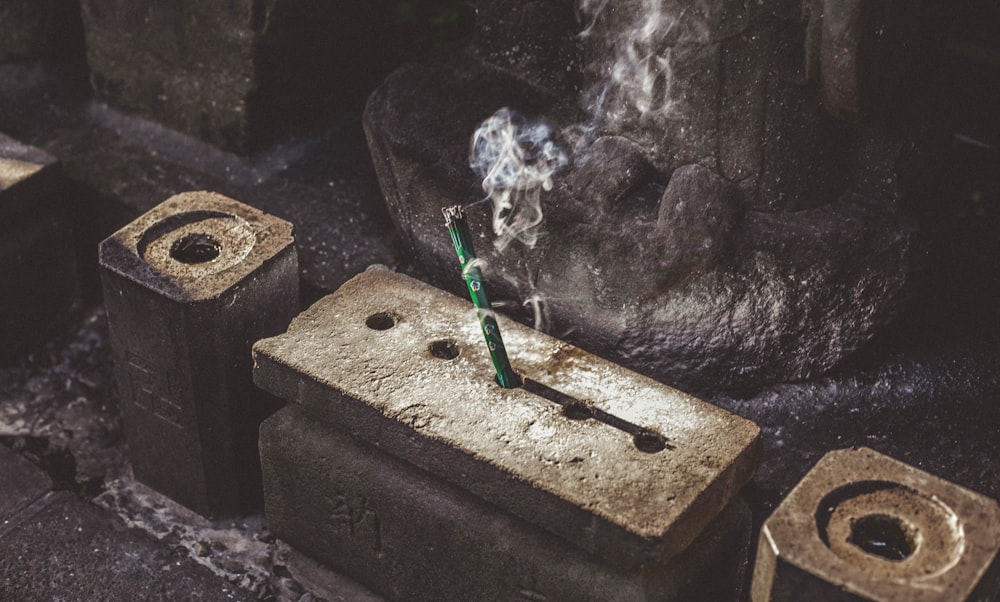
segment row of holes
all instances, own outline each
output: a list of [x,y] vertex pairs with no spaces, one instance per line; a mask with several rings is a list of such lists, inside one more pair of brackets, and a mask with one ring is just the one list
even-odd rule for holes
[[[524,379],[521,386],[526,391],[560,405],[564,416],[573,420],[582,420],[595,419],[632,435],[633,443],[637,449],[646,453],[656,453],[673,447],[667,444],[667,438],[652,429],[639,426],[612,415],[589,404],[531,379]],[[430,343],[429,350],[432,356],[444,360],[454,360],[459,354],[459,348],[453,340],[438,340]],[[367,327],[376,330],[388,330],[395,326],[397,318],[389,313],[381,312],[369,316],[366,320]]]

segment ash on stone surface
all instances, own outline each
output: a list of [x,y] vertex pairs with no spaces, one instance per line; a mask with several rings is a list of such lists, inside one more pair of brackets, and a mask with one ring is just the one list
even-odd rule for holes
[[77,490],[88,498],[100,491],[105,474],[124,460],[123,437],[112,381],[109,346],[103,309],[97,308],[87,313],[75,331],[64,338],[50,343],[42,350],[0,371],[0,440],[47,470],[59,488]]

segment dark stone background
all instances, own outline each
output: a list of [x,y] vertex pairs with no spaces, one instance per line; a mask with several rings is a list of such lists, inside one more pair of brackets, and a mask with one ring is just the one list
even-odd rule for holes
[[[378,190],[360,123],[360,102],[340,113],[335,126],[314,135],[295,139],[252,155],[238,156],[111,108],[92,98],[82,54],[82,36],[65,41],[78,48],[0,63],[0,132],[56,155],[73,186],[75,240],[86,308],[73,328],[51,339],[45,347],[0,369],[0,421],[4,444],[37,446],[36,460],[86,498],[100,491],[105,475],[121,468],[123,446],[111,376],[110,355],[96,275],[96,243],[138,214],[178,191],[212,189],[296,223],[306,303],[317,298],[373,262],[425,278],[424,266],[414,264],[398,241]],[[1000,125],[996,109],[1000,84],[1000,47],[995,36],[996,8],[988,0],[967,1],[949,23],[949,53],[941,58],[944,68],[928,74],[927,84],[938,90],[939,118],[951,133],[945,153],[935,159],[942,173],[920,205],[908,209],[918,226],[919,269],[914,272],[908,299],[892,326],[824,377],[736,391],[698,390],[704,398],[758,422],[764,430],[764,462],[746,493],[758,525],[823,452],[850,446],[867,446],[994,498],[1000,498],[1000,344]],[[384,75],[391,61],[368,73]],[[457,274],[453,292],[462,290]]]

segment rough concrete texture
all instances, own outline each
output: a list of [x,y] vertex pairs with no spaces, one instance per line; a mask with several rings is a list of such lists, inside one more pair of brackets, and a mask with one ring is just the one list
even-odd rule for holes
[[256,458],[256,430],[259,422],[278,406],[278,402],[252,387],[249,350],[254,340],[281,332],[298,309],[298,269],[291,224],[216,193],[192,192],[171,197],[100,244],[100,261],[125,428],[136,478],[205,515],[238,513],[260,503],[259,467]]
[[58,491],[67,484],[53,480],[40,468],[0,443],[0,545],[0,599],[5,601],[66,600],[99,600],[111,602],[142,600],[204,600],[209,601],[254,599],[189,559],[177,555],[138,530],[129,529],[117,518],[67,492]]
[[372,82],[371,64],[353,58],[367,54],[382,58],[374,40],[387,28],[378,21],[392,16],[384,0],[374,0],[360,4],[316,1],[244,0],[222,3],[200,0],[187,0],[168,4],[145,0],[82,0],[81,6],[92,84],[98,96],[113,105],[134,112],[221,147],[242,152],[258,150],[318,124],[327,125],[334,111],[357,103]]
[[342,431],[342,425],[319,421],[301,406],[292,403],[262,423],[261,444],[269,527],[281,538],[326,565],[362,581],[391,600],[591,600],[595,601],[682,600],[738,600],[750,537],[750,518],[744,502],[736,497],[683,553],[667,562],[644,565],[621,571],[574,545],[404,461]]
[[0,348],[0,361],[7,361],[36,348],[49,336],[68,327],[81,305],[76,262],[73,252],[69,191],[55,158],[41,149],[26,145],[0,133],[0,283],[0,338],[5,342]]
[[110,602],[137,600],[164,601],[185,600],[210,602],[255,600],[254,596],[231,585],[188,559],[175,556],[141,532],[127,529],[115,518],[69,493],[51,493],[36,507],[11,520],[0,535],[0,598],[7,600],[106,600]]
[[[282,259],[292,256],[291,269],[296,269],[293,230],[291,223],[214,192],[201,191],[182,193],[171,197],[136,219],[101,244],[102,265],[113,273],[144,285],[176,302],[199,302],[217,299],[241,282]],[[190,258],[185,255],[186,248],[190,248]],[[198,235],[208,235],[207,242]],[[190,241],[190,246],[182,244],[183,240]]]
[[995,501],[866,448],[831,451],[802,480],[764,524],[760,538],[752,592],[754,602],[793,600],[865,600],[884,602],[995,600],[1000,593],[1000,506]]
[[[44,495],[52,489],[52,481],[47,475],[29,462],[0,444],[0,482],[7,484],[17,484],[17,488],[6,488],[0,491],[0,518],[5,520]],[[0,531],[5,531],[7,527],[0,527]]]
[[291,577],[310,592],[302,598],[302,602],[317,602],[323,599],[333,602],[384,602],[383,598],[347,576],[333,571],[324,565],[296,550],[281,540],[276,539],[274,543],[276,560],[280,561],[280,566],[285,567]]
[[[537,246],[499,252],[482,243],[480,251],[501,294],[516,299],[543,299],[555,324],[572,342],[681,387],[749,386],[822,374],[868,341],[893,318],[906,288],[913,260],[912,229],[899,204],[925,166],[908,138],[922,135],[924,119],[901,127],[908,115],[879,113],[861,125],[845,124],[825,110],[814,91],[819,79],[867,78],[856,64],[807,68],[838,49],[833,39],[859,44],[860,62],[906,74],[906,53],[891,54],[900,32],[913,32],[920,10],[866,12],[864,26],[841,31],[816,2],[716,0],[701,2],[480,2],[476,32],[468,47],[450,49],[400,68],[371,96],[365,114],[366,131],[383,193],[404,242],[438,285],[448,282],[446,268],[451,250],[439,233],[440,207],[483,198],[481,179],[469,166],[470,140],[478,125],[504,106],[552,127],[551,141],[566,152],[569,164],[551,176],[551,189],[538,192],[544,218]],[[476,237],[492,240],[486,209],[480,217],[469,216]],[[882,27],[887,33],[870,46],[879,51],[878,60],[867,61],[868,35]],[[688,208],[678,212],[677,193],[686,195]],[[849,111],[846,98],[831,107],[837,113]],[[512,153],[529,158],[533,150]]]
[[60,54],[66,50],[66,37],[72,31],[79,20],[78,7],[73,3],[60,0],[5,0],[0,6],[0,62],[38,58],[50,58],[55,54]]
[[[301,404],[319,420],[335,423],[382,449],[467,490],[620,566],[666,560],[683,550],[751,477],[757,461],[759,431],[755,424],[519,324],[504,320],[499,323],[514,369],[527,384],[510,390],[499,387],[471,304],[411,278],[378,268],[362,273],[297,317],[285,334],[254,344],[254,382],[286,400]],[[538,383],[550,393],[532,393],[528,381]]]

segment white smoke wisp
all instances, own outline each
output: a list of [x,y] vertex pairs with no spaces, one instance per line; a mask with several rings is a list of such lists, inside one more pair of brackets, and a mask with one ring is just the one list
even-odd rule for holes
[[579,13],[585,16],[589,21],[586,27],[579,34],[582,38],[591,35],[598,19],[611,0],[579,0]]
[[[606,79],[592,94],[589,108],[595,121],[600,121],[613,128],[630,117],[642,120],[652,117],[670,117],[677,109],[677,101],[674,97],[672,55],[674,45],[683,40],[704,42],[709,36],[705,18],[711,9],[703,2],[671,2],[663,0],[635,0],[642,5],[632,22],[615,28],[614,38],[608,40],[613,59],[606,73]],[[578,9],[587,24],[579,36],[586,37],[593,35],[600,18],[609,18],[607,0],[579,0]]]
[[462,278],[467,278],[473,271],[478,269],[481,273],[485,272],[488,264],[483,258],[476,257],[463,266],[462,273]]
[[517,239],[531,249],[537,244],[539,226],[542,220],[541,192],[553,189],[553,175],[569,162],[568,156],[552,138],[551,128],[543,123],[531,123],[518,113],[508,108],[502,108],[483,122],[473,134],[470,151],[470,167],[482,177],[482,187],[492,202],[493,216],[493,230],[497,237],[493,243],[500,252]]
[[548,307],[544,296],[536,290],[524,300],[522,305],[527,308],[531,309],[533,321],[533,328],[542,332],[548,332],[550,327]]

